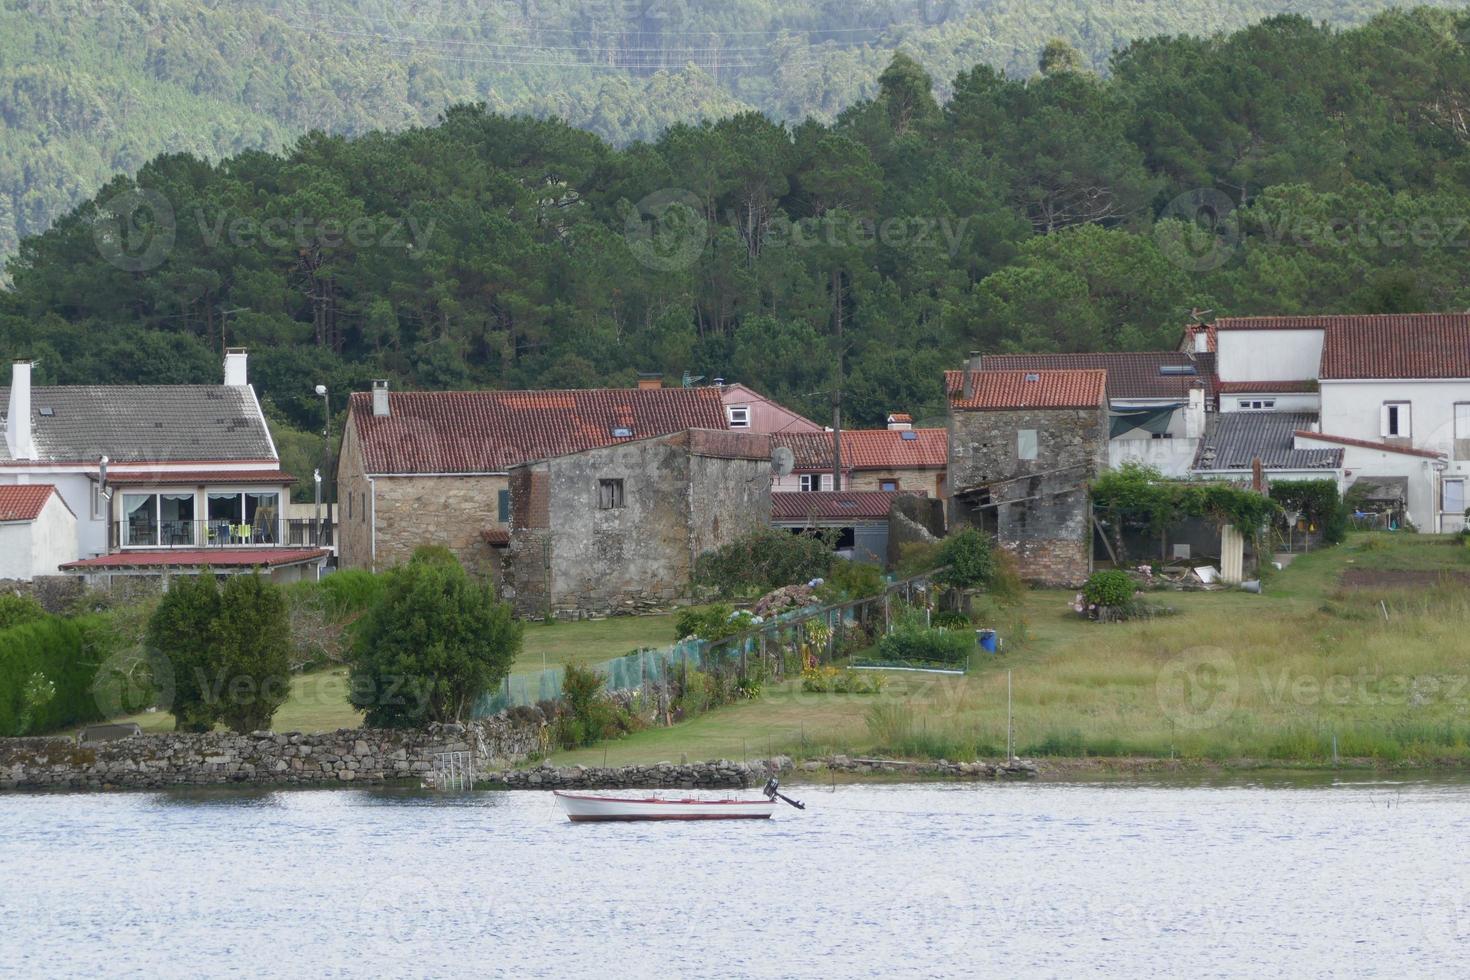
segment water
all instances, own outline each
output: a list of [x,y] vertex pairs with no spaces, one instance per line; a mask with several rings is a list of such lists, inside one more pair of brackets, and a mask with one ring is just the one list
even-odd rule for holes
[[499,793],[445,798],[390,791],[0,796],[0,975],[463,976],[1191,976],[1470,976],[1470,783],[1447,780],[1323,785],[1136,785],[1062,784],[797,788],[810,808],[751,823],[571,825],[546,794]]

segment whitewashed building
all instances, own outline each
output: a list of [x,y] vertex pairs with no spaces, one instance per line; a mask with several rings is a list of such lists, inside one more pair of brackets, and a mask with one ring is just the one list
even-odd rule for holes
[[64,562],[73,560],[77,553],[77,522],[75,516],[52,484],[36,485],[0,485],[0,581],[30,582],[38,570],[55,569]]

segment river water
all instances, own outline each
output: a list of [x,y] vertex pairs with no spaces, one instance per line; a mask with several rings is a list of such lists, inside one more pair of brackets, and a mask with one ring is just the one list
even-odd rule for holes
[[773,821],[588,825],[567,823],[546,793],[499,793],[447,796],[380,790],[0,796],[0,976],[757,976],[761,977],[1020,976],[1467,976],[1470,964],[1470,782],[1379,781],[1200,785],[1078,784],[798,787],[808,810],[783,809]]

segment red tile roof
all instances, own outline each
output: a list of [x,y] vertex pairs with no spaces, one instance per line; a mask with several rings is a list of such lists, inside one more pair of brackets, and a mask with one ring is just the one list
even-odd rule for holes
[[173,486],[215,484],[254,484],[285,485],[296,483],[295,476],[278,470],[160,471],[108,472],[108,485],[169,485]]
[[164,550],[121,552],[65,563],[60,568],[82,570],[147,567],[208,567],[229,568],[273,567],[300,563],[327,557],[331,553],[324,549],[197,549],[193,550]]
[[1215,382],[1218,394],[1304,393],[1318,391],[1318,382],[1311,380],[1284,380],[1275,381]]
[[1470,314],[1407,314],[1392,315],[1321,317],[1325,328],[1320,376],[1325,380],[1382,379],[1429,379],[1470,378]]
[[1218,350],[1218,346],[1216,328],[1214,324],[1191,324],[1185,327],[1180,346],[1181,351],[1191,352],[1195,350],[1195,337],[1202,332],[1206,338],[1206,351],[1213,353]]
[[1293,434],[1299,438],[1367,449],[1431,459],[1443,459],[1446,454],[1440,452],[1404,447],[1382,442],[1332,435],[1306,430],[1298,430]]
[[[390,414],[384,418],[372,415],[371,393],[353,393],[351,400],[351,417],[368,474],[504,472],[521,463],[689,429],[728,429],[719,388],[661,388],[458,392],[397,392],[389,394]],[[630,436],[614,436],[617,428],[630,430]]]
[[[930,428],[905,430],[843,430],[841,448],[844,471],[910,469],[943,469],[948,463],[947,430]],[[795,471],[830,470],[832,454],[832,433],[780,433],[771,436],[772,446],[785,446],[791,449],[795,458]],[[914,438],[902,438],[906,432]]]
[[1212,325],[1216,331],[1251,330],[1316,330],[1323,329],[1327,321],[1340,318],[1335,316],[1325,315],[1300,315],[1296,316],[1261,316],[1220,318]]
[[985,355],[981,362],[981,370],[1033,372],[1060,370],[1097,369],[1107,370],[1107,395],[1110,400],[1145,399],[1172,399],[1187,401],[1193,388],[1204,387],[1206,400],[1211,400],[1215,373],[1215,355],[1183,352],[1100,352],[1096,353],[1012,354]]
[[55,486],[48,484],[32,484],[28,485],[0,485],[0,522],[29,522],[37,519],[55,490]]
[[780,523],[798,523],[844,521],[878,521],[887,519],[895,498],[905,495],[925,496],[904,491],[892,492],[823,491],[819,492],[780,492],[772,494],[772,521]]
[[510,535],[507,530],[499,528],[491,528],[483,531],[481,536],[485,543],[493,547],[497,547],[508,546],[510,542]]
[[1028,408],[1051,409],[1084,409],[1099,408],[1104,400],[1108,371],[1100,369],[1068,369],[1031,371],[983,370],[976,373],[976,388],[968,397],[964,390],[964,371],[945,371],[946,389],[954,408],[964,410],[1008,410]]

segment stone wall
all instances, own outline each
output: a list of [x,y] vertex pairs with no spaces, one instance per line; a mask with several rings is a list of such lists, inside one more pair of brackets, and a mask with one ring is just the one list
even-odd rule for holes
[[436,757],[447,752],[474,752],[477,771],[488,774],[506,764],[524,760],[542,749],[544,725],[539,721],[516,722],[503,715],[463,725],[432,726],[427,730],[404,731],[363,729],[317,734],[174,733],[142,735],[112,741],[81,745],[68,738],[0,738],[0,789],[153,789],[165,787],[234,784],[290,785],[419,780],[435,767]]
[[[999,543],[1017,556],[1023,578],[1040,585],[1074,587],[1084,582],[1091,569],[1090,500],[1085,486],[1107,463],[1107,413],[1102,403],[1095,409],[1023,409],[979,411],[952,410],[950,420],[951,473],[954,523],[971,523],[994,533]],[[1037,438],[1037,459],[1021,460],[1018,454],[1018,432],[1033,429]]]
[[380,571],[406,562],[420,545],[441,545],[447,547],[471,573],[493,578],[498,565],[493,548],[483,540],[485,530],[506,528],[499,520],[499,491],[509,488],[506,476],[384,476],[375,478],[376,567]]

